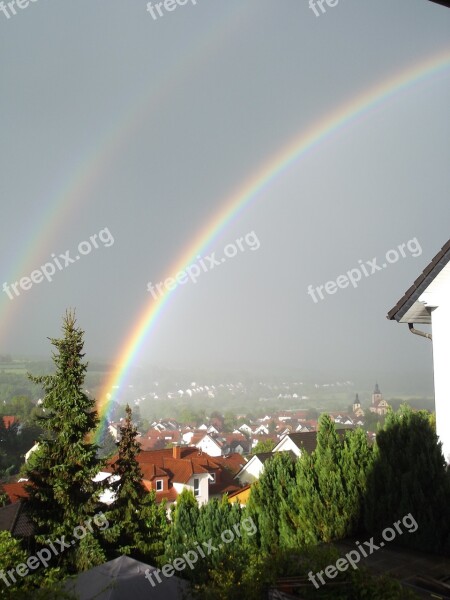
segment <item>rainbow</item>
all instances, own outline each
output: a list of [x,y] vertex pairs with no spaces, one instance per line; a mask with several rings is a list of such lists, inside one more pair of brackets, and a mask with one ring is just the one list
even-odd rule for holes
[[[176,94],[178,87],[187,80],[206,63],[213,59],[216,51],[248,20],[252,17],[252,6],[243,4],[224,15],[219,12],[216,20],[208,29],[205,35],[199,37],[188,52],[180,60],[177,56],[167,65],[162,64],[157,76],[139,92],[133,94],[133,102],[126,105],[119,114],[115,115],[97,137],[97,141],[68,165],[66,171],[53,181],[44,201],[37,203],[38,207],[35,214],[28,221],[28,231],[24,232],[21,254],[11,262],[8,271],[3,272],[4,281],[16,281],[37,267],[41,258],[49,260],[51,242],[60,231],[63,223],[69,222],[73,212],[92,197],[96,182],[106,175],[115,155],[125,146],[149,115],[157,113],[157,108],[169,97]],[[0,339],[5,338],[9,328],[13,327],[14,321],[9,314],[20,305],[18,300],[13,302],[2,292],[0,298]]]
[[[221,204],[222,208],[200,231],[172,266],[167,276],[172,276],[188,267],[203,250],[245,209],[269,186],[297,161],[344,127],[401,92],[426,79],[442,73],[450,67],[450,49],[413,65],[366,90],[312,124],[308,129],[303,131],[264,164]],[[147,336],[152,330],[177,288],[174,288],[147,305],[135,323],[116,360],[117,367],[106,380],[101,390],[98,405],[98,412],[104,426],[113,397],[112,390],[121,387]],[[96,433],[96,442],[101,434],[102,426]]]

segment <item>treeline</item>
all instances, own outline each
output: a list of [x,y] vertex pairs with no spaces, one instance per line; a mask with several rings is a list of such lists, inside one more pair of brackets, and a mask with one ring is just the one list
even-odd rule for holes
[[289,453],[278,453],[265,464],[264,474],[254,483],[248,509],[257,522],[259,546],[264,551],[298,548],[341,539],[349,536],[380,535],[381,531],[410,513],[419,524],[416,532],[396,537],[395,543],[429,552],[450,554],[450,477],[428,414],[424,412],[415,412],[404,406],[396,413],[388,413],[384,427],[378,432],[376,445],[369,444],[362,428],[347,432],[341,440],[329,416],[323,414],[320,419],[316,450],[310,454],[303,452],[297,460]]

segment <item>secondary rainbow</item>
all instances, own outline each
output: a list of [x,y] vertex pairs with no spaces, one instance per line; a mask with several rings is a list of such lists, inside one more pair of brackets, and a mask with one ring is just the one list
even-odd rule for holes
[[[319,144],[365,113],[373,109],[393,96],[409,88],[425,79],[444,72],[450,67],[450,52],[448,49],[439,54],[413,65],[366,90],[312,124],[308,129],[302,131],[250,177],[222,204],[222,208],[216,214],[197,235],[182,253],[167,275],[173,277],[176,273],[185,269],[227,226],[234,219],[257,198],[259,194],[294,163]],[[107,379],[100,393],[98,404],[98,413],[104,424],[108,409],[113,399],[112,390],[122,385],[145,340],[177,289],[175,288],[149,303],[137,319],[116,360],[117,368]],[[102,428],[100,427],[96,437],[98,442]]]
[[[182,56],[173,58],[168,64],[162,64],[154,79],[144,84],[142,89],[134,92],[131,102],[126,104],[124,109],[113,116],[93,145],[84,150],[67,165],[67,170],[57,177],[46,195],[37,205],[36,211],[28,220],[28,225],[24,225],[20,254],[10,261],[8,271],[2,267],[4,282],[16,281],[38,267],[40,263],[50,260],[50,252],[58,249],[52,246],[56,235],[70,219],[73,212],[92,198],[96,183],[107,174],[108,168],[116,155],[144,122],[148,121],[149,115],[156,114],[158,109],[169,96],[177,94],[177,89],[212,59],[225,43],[227,39],[252,17],[252,6],[243,4],[224,13],[219,11],[204,35],[200,36]],[[3,292],[0,296],[0,341],[15,324],[10,314],[19,306],[19,301],[13,302]]]

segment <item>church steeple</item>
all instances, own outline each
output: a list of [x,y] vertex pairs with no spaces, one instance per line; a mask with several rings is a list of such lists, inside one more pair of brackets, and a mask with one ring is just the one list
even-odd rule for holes
[[378,404],[382,399],[382,394],[379,388],[378,382],[377,384],[376,382],[374,391],[372,395],[372,405],[377,406]]

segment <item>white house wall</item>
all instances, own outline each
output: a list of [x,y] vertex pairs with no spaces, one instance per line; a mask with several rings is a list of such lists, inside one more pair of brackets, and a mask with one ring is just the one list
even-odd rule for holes
[[239,476],[239,480],[241,485],[245,485],[250,484],[259,479],[264,467],[260,460],[256,458],[250,460],[245,467],[242,472]]
[[222,450],[212,439],[206,436],[196,445],[202,452],[206,453],[210,456],[217,457],[222,455]]
[[443,445],[442,450],[447,462],[450,462],[450,300],[446,305],[435,309],[432,314],[433,355],[434,369],[435,402],[437,434]]
[[301,453],[299,449],[293,441],[287,436],[285,436],[273,450],[273,452],[290,451],[294,452],[295,456],[300,456]]

